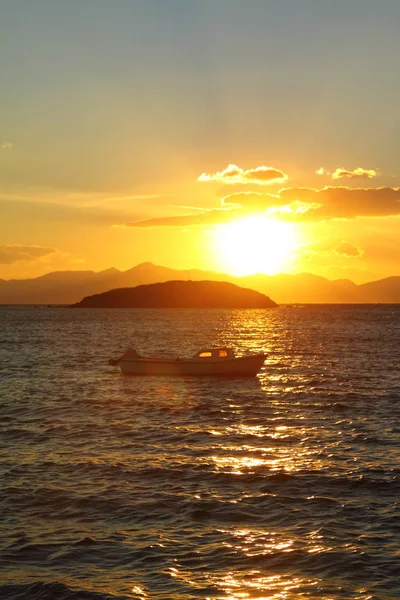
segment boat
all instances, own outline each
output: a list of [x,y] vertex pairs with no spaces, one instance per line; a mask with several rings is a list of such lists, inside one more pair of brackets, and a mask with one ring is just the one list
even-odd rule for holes
[[238,377],[255,377],[261,369],[266,357],[266,353],[252,354],[236,357],[232,349],[224,346],[204,348],[199,350],[190,358],[169,358],[161,357],[155,358],[142,356],[133,348],[128,348],[118,359],[110,359],[109,364],[118,365],[124,375],[191,376],[204,376],[233,378]]

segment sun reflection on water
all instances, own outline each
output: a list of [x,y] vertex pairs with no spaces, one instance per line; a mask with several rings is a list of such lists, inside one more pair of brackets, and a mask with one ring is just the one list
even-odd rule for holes
[[220,446],[214,447],[215,450],[224,451],[224,455],[218,454],[214,454],[210,456],[217,471],[230,472],[233,474],[241,475],[245,473],[268,471],[275,473],[279,472],[286,473],[294,473],[303,468],[307,468],[312,461],[314,468],[318,464],[318,460],[313,456],[307,448],[296,448],[254,447],[245,445],[243,446]]
[[143,587],[139,585],[135,585],[131,590],[131,591],[134,595],[134,597],[139,599],[140,600],[144,600],[148,598],[149,597],[147,593]]
[[201,595],[207,600],[299,600],[305,597],[304,592],[309,596],[310,586],[317,586],[322,582],[315,578],[303,578],[298,576],[281,574],[265,575],[258,569],[248,569],[244,571],[235,573],[231,571],[227,573],[203,574],[196,577],[182,568],[170,567],[167,572],[172,577],[178,579],[195,590],[199,591],[206,586],[214,588],[218,595],[206,596]]
[[[187,381],[176,382],[162,381],[151,392],[164,400],[163,409],[168,416],[173,409],[186,417],[173,424],[173,431],[184,439],[191,435],[190,453],[174,454],[175,468],[191,463],[205,479],[211,472],[217,475],[206,485],[196,485],[189,494],[194,502],[194,520],[208,540],[206,546],[185,557],[179,555],[163,572],[179,586],[185,584],[194,596],[212,600],[298,600],[311,596],[332,600],[323,590],[324,581],[294,567],[332,551],[329,539],[313,524],[314,531],[307,530],[301,515],[312,518],[313,507],[320,500],[307,489],[298,496],[299,479],[308,472],[324,471],[327,445],[321,446],[325,427],[307,418],[306,408],[301,395],[310,388],[310,374],[302,372],[300,362],[283,343],[282,333],[272,328],[274,313],[233,311],[229,314],[230,326],[219,330],[216,342],[231,345],[237,353],[265,351],[269,353],[263,371],[255,381],[242,383],[218,381],[218,388],[210,388],[207,383]],[[292,530],[287,529],[286,511],[295,513],[296,524]],[[210,418],[204,427],[201,417],[209,410]],[[238,331],[246,343],[237,349]],[[212,485],[220,476],[224,484],[219,488]],[[134,590],[138,597],[144,597],[145,591],[138,588]],[[179,402],[183,389],[186,404]],[[192,410],[199,418],[189,419]],[[286,491],[277,490],[282,483]],[[338,442],[329,440],[330,446]],[[159,459],[149,456],[153,462]]]
[[[302,577],[290,572],[271,574],[271,567],[262,570],[250,567],[222,572],[218,570],[214,572],[194,572],[185,568],[177,561],[175,566],[168,569],[169,576],[184,582],[194,590],[203,590],[210,587],[218,591],[218,595],[207,596],[204,592],[200,594],[208,600],[237,600],[241,599],[250,600],[297,600],[310,595],[310,586],[322,586],[322,581],[317,578]],[[244,557],[246,561],[256,560],[259,564],[260,557],[270,561],[280,555],[290,554],[300,550],[309,553],[325,552],[330,549],[320,545],[322,536],[317,529],[301,540],[293,538],[284,532],[268,531],[251,528],[217,529],[225,539],[221,545],[234,555]],[[332,600],[329,596],[323,595],[324,600]],[[266,565],[273,564],[266,561]]]
[[281,575],[262,576],[259,570],[252,570],[245,574],[236,575],[229,573],[215,583],[226,595],[220,597],[221,600],[249,599],[266,600],[284,600],[290,597],[291,600],[296,600],[305,596],[293,594],[293,591],[304,586],[318,585],[318,580],[308,580],[297,577],[288,577]]
[[270,554],[278,550],[286,552],[291,552],[294,548],[295,540],[291,538],[280,537],[276,532],[266,532],[243,528],[230,531],[222,531],[232,537],[232,543],[224,542],[226,546],[233,548],[237,551],[245,552],[247,556],[254,556]]

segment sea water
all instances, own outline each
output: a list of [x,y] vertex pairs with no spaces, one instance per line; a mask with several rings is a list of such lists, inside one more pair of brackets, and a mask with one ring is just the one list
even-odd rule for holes
[[[0,548],[0,597],[9,600],[202,599],[400,599],[400,306],[346,306],[287,306],[266,310],[102,310],[52,307],[0,307],[0,463],[1,473]],[[146,355],[186,356],[211,343],[232,346],[237,353],[266,351],[269,355],[257,379],[126,377],[107,362],[130,345]]]

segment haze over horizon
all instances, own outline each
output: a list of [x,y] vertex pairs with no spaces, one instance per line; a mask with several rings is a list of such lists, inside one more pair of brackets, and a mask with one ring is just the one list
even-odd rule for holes
[[85,270],[55,271],[35,278],[4,280],[0,279],[0,305],[21,304],[74,304],[90,296],[111,292],[124,293],[139,286],[169,282],[202,282],[206,284],[213,282],[230,282],[242,289],[253,290],[260,292],[279,304],[400,304],[400,276],[394,276],[358,285],[351,281],[342,279],[330,280],[310,273],[280,274],[274,275],[256,274],[239,277],[225,273],[196,269],[176,270],[146,262],[122,271],[112,267],[101,271]]
[[[36,279],[53,275],[60,275],[92,273],[96,275],[116,273],[126,274],[139,269],[169,271],[177,278],[175,274],[189,274],[193,272],[208,274],[219,275],[239,280],[243,278],[262,276],[278,278],[294,275],[303,276],[308,276],[325,279],[328,281],[348,281],[356,285],[360,285],[348,278],[339,278],[337,279],[325,277],[314,273],[304,271],[295,273],[283,272],[271,274],[260,272],[254,272],[247,274],[242,274],[236,275],[232,273],[199,268],[189,268],[175,269],[166,265],[156,264],[149,261],[145,261],[126,268],[120,269],[112,265],[99,270],[86,268],[78,264],[76,268],[62,269],[47,271],[38,275],[28,277],[4,278],[0,278],[0,281],[6,282],[17,281],[30,281]],[[392,277],[400,280],[400,275],[394,275],[376,280],[372,280],[364,283],[384,280]]]
[[330,279],[349,279],[359,284],[400,275],[400,167],[397,159],[400,149],[400,81],[395,76],[400,48],[400,2],[361,0],[329,2],[309,0],[258,1],[120,0],[114,4],[103,0],[61,2],[23,0],[1,4],[0,109],[4,118],[0,132],[0,279],[25,279],[60,270],[103,270],[113,266],[121,270],[146,261],[178,270],[199,269],[240,276],[253,274],[310,273]]

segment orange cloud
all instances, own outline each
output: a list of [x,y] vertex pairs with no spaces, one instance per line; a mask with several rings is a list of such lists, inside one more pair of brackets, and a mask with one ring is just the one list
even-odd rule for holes
[[323,168],[325,167],[321,167],[314,172],[318,175],[329,175],[329,173],[328,171]]
[[288,179],[287,175],[280,170],[265,166],[260,166],[253,169],[244,170],[233,164],[229,164],[227,168],[222,171],[211,174],[202,173],[197,180],[203,182],[216,181],[229,184],[251,184],[264,185],[274,183],[281,183]]
[[354,189],[343,186],[329,186],[322,189],[306,188],[284,188],[276,194],[265,194],[254,192],[235,193],[224,197],[222,201],[224,205],[233,205],[261,210],[265,210],[273,208],[280,208],[278,212],[292,216],[310,218],[318,220],[337,218],[354,218],[358,216],[388,216],[400,214],[400,188],[358,188]]
[[192,215],[171,216],[142,220],[126,224],[125,227],[140,227],[149,228],[162,226],[167,227],[183,227],[203,225],[208,225],[224,223],[231,221],[237,214],[233,209],[211,209],[202,211]]
[[281,200],[278,194],[270,194],[255,192],[237,192],[225,196],[221,199],[221,203],[226,206],[238,206],[252,208],[260,208],[264,210],[271,206],[281,205]]
[[352,257],[361,256],[364,252],[361,248],[350,243],[345,241],[343,241],[335,247],[334,250],[335,253],[342,256]]
[[371,179],[377,176],[378,172],[373,169],[365,169],[360,167],[353,170],[347,170],[343,168],[337,168],[332,174],[332,179],[353,178],[362,178]]
[[[276,194],[264,194],[256,192],[241,192],[228,195],[221,199],[223,207],[205,210],[198,210],[196,214],[162,217],[136,221],[123,226],[130,227],[156,227],[160,226],[179,227],[208,225],[225,223],[252,213],[262,213],[266,211],[268,215],[274,215],[281,218],[297,221],[323,221],[337,218],[350,219],[358,217],[379,217],[400,215],[400,189],[394,188],[352,188],[337,186],[320,189],[306,188],[285,188]],[[342,255],[347,250],[344,245],[341,249]]]
[[2,142],[0,142],[0,149],[7,149],[12,147],[16,145],[12,142],[4,141]]
[[20,262],[28,262],[48,256],[52,254],[58,253],[58,250],[53,248],[36,246],[10,245],[0,245],[0,264],[12,264]]
[[309,244],[303,248],[303,252],[301,254],[303,259],[308,260],[312,258],[316,255],[318,255],[326,257],[336,255],[349,258],[352,257],[357,257],[364,254],[364,250],[344,240],[340,240],[333,238],[326,238],[310,244]]
[[326,187],[320,190],[309,188],[287,188],[280,191],[279,195],[284,204],[290,204],[294,202],[300,202],[310,206],[309,210],[303,212],[302,216],[307,219],[318,220],[323,220],[337,218],[345,218],[350,219],[359,216],[369,216],[373,217],[400,215],[400,188],[358,188],[354,189],[338,186],[336,187]]

